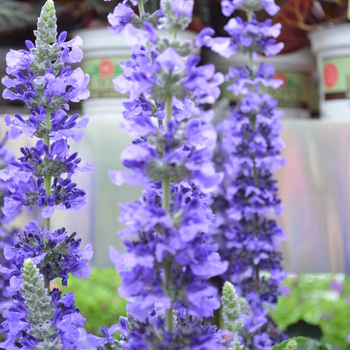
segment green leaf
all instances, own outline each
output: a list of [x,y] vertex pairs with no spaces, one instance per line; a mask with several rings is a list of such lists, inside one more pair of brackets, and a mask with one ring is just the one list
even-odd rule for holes
[[[307,343],[307,339],[303,337],[295,337],[297,338],[293,338],[283,341],[281,344],[273,346],[272,350],[281,350],[288,349],[288,344],[289,344],[293,341],[297,344],[305,344]],[[299,347],[298,348],[299,350]]]
[[331,345],[322,343],[317,340],[309,338],[308,338],[306,344],[298,345],[298,350],[334,350],[336,349],[332,346]]

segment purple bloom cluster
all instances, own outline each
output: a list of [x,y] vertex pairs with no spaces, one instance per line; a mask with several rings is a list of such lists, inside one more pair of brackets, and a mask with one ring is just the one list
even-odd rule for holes
[[222,56],[228,58],[239,51],[245,53],[253,52],[253,55],[259,54],[263,54],[267,56],[273,56],[279,53],[283,48],[284,43],[276,43],[275,37],[278,37],[281,29],[281,24],[279,23],[272,25],[272,20],[268,19],[264,22],[258,22],[254,13],[251,20],[247,22],[242,20],[240,17],[231,18],[224,28],[230,36],[230,38],[222,37],[211,38],[214,33],[214,30],[210,28],[206,28],[201,31],[196,40],[196,47],[207,46],[213,51],[218,53]]
[[158,318],[153,322],[148,320],[144,323],[132,321],[128,336],[128,341],[123,348],[127,350],[148,349],[168,349],[181,350],[185,349],[216,350],[226,350],[227,348],[223,340],[223,332],[217,331],[216,327],[209,323],[189,316],[187,320],[181,320],[181,324],[178,325],[172,334],[168,333],[163,334],[163,325],[164,321]]
[[[158,36],[149,22],[144,22],[140,30],[131,23],[126,24],[124,32],[128,40],[135,44],[132,48],[131,60],[123,63],[124,74],[114,80],[116,91],[129,94],[129,100],[125,103],[124,120],[121,127],[135,139],[121,154],[122,163],[130,172],[110,171],[111,181],[117,185],[126,183],[144,186],[143,196],[138,201],[120,206],[122,213],[120,219],[127,227],[118,233],[124,241],[127,253],[120,253],[111,247],[110,256],[122,278],[122,284],[118,292],[128,300],[127,312],[130,318],[124,348],[129,350],[158,348],[223,350],[223,337],[205,319],[212,316],[214,310],[220,307],[216,289],[207,282],[210,278],[225,273],[228,263],[221,261],[210,230],[214,217],[210,208],[211,202],[210,194],[216,189],[222,180],[223,174],[216,172],[212,159],[216,143],[216,132],[211,122],[214,116],[213,110],[205,111],[200,104],[214,103],[220,93],[219,86],[224,80],[222,74],[216,73],[213,65],[198,66],[200,60],[198,56],[183,57],[195,48],[194,43],[186,43],[186,51],[174,34],[173,40],[164,39]],[[193,1],[187,0],[163,1],[161,3],[162,25],[173,34],[183,29],[191,20]],[[106,339],[101,344],[107,343],[110,332],[105,330]]]
[[[281,264],[281,253],[277,250],[279,246],[278,241],[284,239],[284,233],[273,218],[273,215],[281,215],[283,208],[273,176],[274,172],[286,162],[280,154],[285,145],[279,137],[281,126],[279,121],[284,112],[276,110],[277,102],[270,95],[263,92],[266,87],[277,88],[282,82],[274,79],[274,69],[272,65],[261,63],[258,67],[253,64],[253,53],[271,51],[269,36],[278,37],[278,27],[267,30],[268,22],[258,26],[255,16],[251,16],[251,21],[245,22],[238,18],[231,19],[226,28],[235,38],[235,42],[240,43],[239,50],[251,53],[251,66],[231,68],[225,79],[231,83],[227,89],[242,97],[232,109],[230,116],[217,124],[217,130],[220,136],[216,158],[218,166],[225,174],[221,187],[216,194],[213,206],[216,217],[217,236],[220,247],[220,256],[229,262],[229,268],[221,278],[232,281],[240,295],[245,297],[250,306],[252,314],[243,316],[244,329],[240,333],[246,346],[251,349],[268,349],[285,338],[268,315],[268,308],[277,302],[277,298],[281,293],[280,284],[286,275]],[[252,28],[264,28],[264,40],[260,41],[253,37],[249,38],[244,33],[252,32]],[[248,41],[237,42],[236,35]]]
[[279,6],[275,4],[274,0],[223,0],[221,4],[222,6],[222,11],[225,16],[230,16],[236,9],[241,10],[248,12],[251,11],[253,12],[265,9],[266,12],[272,16],[276,14],[279,10]]
[[[68,102],[78,102],[89,97],[89,92],[86,88],[90,77],[79,68],[72,70],[68,63],[80,62],[82,58],[81,39],[77,37],[65,43],[66,33],[62,32],[59,37],[57,43],[52,47],[47,59],[42,62],[41,56],[37,54],[37,49],[32,42],[26,42],[29,51],[23,50],[16,51],[12,50],[6,55],[7,73],[13,77],[5,76],[2,81],[6,87],[2,97],[9,99],[19,99],[25,102],[30,109],[30,116],[26,120],[20,114],[15,114],[13,120],[6,114],[5,121],[10,128],[8,136],[13,140],[23,133],[29,137],[48,138],[54,141],[50,147],[40,139],[33,148],[21,148],[22,157],[15,161],[11,162],[11,168],[0,172],[0,178],[5,181],[13,177],[16,182],[8,188],[12,194],[5,198],[3,213],[9,217],[14,217],[24,205],[30,208],[34,205],[43,208],[42,213],[44,218],[50,217],[55,209],[67,210],[68,209],[81,210],[86,203],[86,196],[85,191],[78,189],[71,178],[77,171],[89,172],[93,170],[93,165],[78,166],[81,160],[76,154],[70,155],[67,139],[72,137],[76,142],[80,141],[88,121],[87,116],[80,120],[78,114],[68,115],[69,106]],[[44,187],[44,176],[50,176],[54,178],[50,195]]]
[[[127,4],[129,0],[124,0],[123,2],[118,4],[115,8],[113,12],[108,15],[108,20],[111,25],[112,26],[108,28],[110,33],[115,34],[119,34],[125,28],[127,24],[131,24],[135,27],[140,28],[142,27],[144,22],[148,22],[154,25],[160,25],[160,19],[162,16],[162,11],[160,10],[156,11],[151,15],[144,11],[143,4],[139,11],[140,16],[137,16],[132,8]],[[130,0],[131,4],[135,6],[137,5],[137,0]]]
[[[63,285],[67,285],[69,272],[75,277],[88,278],[91,269],[87,264],[93,254],[91,244],[80,250],[81,239],[75,239],[76,233],[68,234],[63,227],[52,232],[50,225],[50,217],[56,209],[69,209],[80,210],[86,203],[86,192],[77,188],[71,177],[78,172],[91,172],[93,168],[92,164],[82,165],[77,153],[70,154],[69,138],[80,141],[88,121],[87,117],[80,119],[78,114],[69,115],[69,102],[78,102],[89,97],[87,86],[90,78],[80,68],[72,69],[69,64],[82,61],[81,39],[77,37],[65,43],[66,33],[62,33],[57,37],[57,30],[54,4],[52,0],[47,0],[42,10],[38,23],[38,30],[34,32],[36,39],[35,45],[28,41],[26,43],[28,50],[10,51],[6,58],[8,76],[2,79],[6,88],[2,97],[12,99],[19,99],[25,102],[30,110],[30,116],[26,119],[16,113],[13,119],[5,115],[5,120],[10,129],[8,137],[15,140],[21,133],[39,139],[33,147],[22,147],[20,158],[9,161],[8,168],[0,171],[0,181],[8,181],[8,193],[4,200],[3,213],[9,219],[15,216],[23,206],[42,208],[43,226],[34,221],[27,225],[23,231],[15,234],[12,245],[4,247],[4,256],[6,263],[0,265],[0,273],[10,280],[6,290],[12,295],[12,300],[7,303],[2,325],[6,339],[0,346],[6,349],[21,349],[47,348],[45,344],[50,341],[50,349],[72,349],[79,343],[81,336],[78,327],[82,327],[85,321],[74,304],[74,294],[62,295],[56,290],[50,291],[50,281],[60,278]],[[34,275],[26,275],[29,265]],[[32,277],[36,279],[37,285],[30,285]],[[41,330],[48,326],[47,332]]]
[[[129,226],[119,233],[122,238],[129,238],[136,234],[140,237],[138,241],[126,241],[127,254],[122,254],[111,248],[110,256],[122,278],[123,283],[119,291],[120,295],[133,302],[128,305],[128,312],[138,320],[145,321],[154,308],[155,303],[159,303],[159,313],[169,308],[175,299],[175,307],[183,318],[188,313],[200,317],[211,317],[214,309],[219,308],[220,304],[216,297],[217,291],[211,286],[202,282],[214,276],[219,275],[226,270],[227,265],[221,262],[215,246],[211,242],[211,238],[208,230],[213,218],[207,199],[193,184],[186,182],[171,186],[171,201],[170,211],[168,215],[161,206],[161,199],[162,191],[159,184],[150,182],[150,188],[144,191],[143,198],[137,202],[121,206],[122,212],[121,221]],[[162,287],[163,282],[162,267],[170,263],[174,264],[172,268],[172,287],[170,296]]]
[[253,15],[251,20],[247,22],[238,17],[230,19],[226,26],[224,28],[231,37],[232,39],[232,44],[231,44],[236,51],[247,52],[253,52],[257,54],[262,53],[268,56],[273,56],[279,53],[283,49],[284,43],[276,43],[274,38],[278,37],[281,29],[281,24],[279,23],[272,25],[272,20],[268,19],[264,22],[258,22],[255,15]]
[[[54,326],[57,330],[54,341],[61,343],[59,348],[67,350],[72,349],[76,349],[76,344],[80,344],[80,333],[79,328],[84,326],[85,318],[80,314],[74,303],[74,294],[70,293],[63,296],[58,289],[53,289],[50,293],[51,304],[54,310],[53,318],[47,321]],[[0,343],[0,348],[9,350],[16,349],[22,349],[29,350],[37,348],[41,341],[30,335],[31,324],[28,320],[28,311],[25,306],[22,292],[17,292],[13,294],[11,302],[8,303],[3,315],[7,320],[2,324],[8,336],[5,342]]]
[[[0,215],[0,264],[7,268],[11,268],[12,266],[10,262],[5,259],[4,254],[4,249],[13,245],[13,237],[15,230],[10,227],[10,221],[12,220],[7,217],[1,212]],[[0,274],[0,304],[1,316],[3,311],[4,305],[11,295],[11,294],[6,288],[9,282],[9,276],[5,274]],[[10,161],[14,160],[14,156],[11,150],[4,146],[7,136],[1,141],[0,146],[0,165],[1,169],[7,168]],[[3,208],[4,199],[8,193],[8,186],[11,179],[7,180],[9,181],[0,180],[0,207]],[[2,315],[0,321],[1,323],[3,320]],[[0,333],[2,333],[1,327],[0,329]]]
[[91,244],[80,250],[81,239],[75,239],[76,233],[68,235],[64,228],[59,229],[52,233],[39,227],[37,222],[33,221],[25,227],[24,231],[15,234],[14,243],[13,247],[6,246],[4,250],[4,256],[6,260],[12,264],[13,268],[5,268],[0,266],[0,271],[5,274],[8,274],[11,278],[9,283],[14,284],[19,280],[11,276],[20,276],[20,271],[23,266],[24,261],[29,258],[33,259],[37,259],[37,267],[46,280],[50,281],[61,277],[63,285],[67,286],[68,276],[69,272],[75,277],[87,278],[90,274],[90,268],[86,263],[91,259],[93,254]]

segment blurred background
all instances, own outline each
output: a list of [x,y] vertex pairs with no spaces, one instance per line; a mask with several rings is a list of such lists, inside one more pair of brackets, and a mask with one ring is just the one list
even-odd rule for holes
[[[288,164],[276,174],[285,211],[279,220],[289,238],[281,246],[284,257],[284,264],[291,277],[287,280],[287,297],[281,299],[274,317],[281,327],[296,325],[301,321],[319,328],[310,330],[316,339],[322,339],[340,348],[348,348],[346,337],[350,332],[350,287],[347,275],[350,271],[350,26],[347,18],[348,0],[276,0],[281,10],[271,21],[282,23],[282,31],[278,41],[284,42],[284,49],[276,58],[258,57],[263,61],[272,62],[276,69],[276,77],[285,82],[279,89],[269,91],[278,101],[284,112],[282,137],[286,144],[284,154]],[[121,250],[122,245],[116,234],[122,227],[118,220],[119,212],[118,204],[135,200],[142,194],[140,188],[129,186],[116,187],[109,181],[108,169],[121,169],[119,155],[130,140],[119,127],[125,97],[115,93],[112,80],[123,72],[119,63],[129,58],[130,47],[121,35],[110,35],[107,30],[107,16],[120,1],[86,0],[55,0],[59,31],[67,31],[70,37],[77,35],[82,36],[84,53],[83,68],[90,76],[91,99],[71,106],[72,111],[90,115],[90,123],[81,143],[72,145],[85,161],[90,160],[97,166],[93,174],[81,175],[77,182],[88,193],[89,203],[80,213],[58,212],[52,218],[52,226],[64,225],[69,231],[76,231],[85,243],[92,243],[94,247],[93,270],[92,278],[85,282],[73,283],[72,287],[85,290],[84,298],[76,302],[86,316],[97,308],[105,307],[104,322],[94,316],[96,326],[109,322],[107,318],[123,312],[124,305],[115,292],[120,280],[111,269],[105,269],[111,265],[108,255],[109,244]],[[17,49],[24,48],[25,39],[34,40],[33,30],[44,0],[0,0],[0,77],[4,76],[6,68],[5,57],[10,48]],[[230,20],[221,14],[220,0],[195,0],[194,18],[183,38],[190,39],[207,26],[214,28],[217,36],[226,36],[224,26]],[[202,63],[214,63],[218,71],[225,73],[231,65],[246,63],[246,57],[238,54],[227,60],[203,49],[201,53]],[[3,114],[28,113],[25,107],[19,102],[0,99],[0,114],[1,136],[6,133]],[[40,212],[23,213],[15,224],[21,228],[34,217],[40,220]],[[6,145],[15,150],[32,141],[23,137]],[[152,12],[159,8],[159,0],[146,3],[146,11]],[[222,87],[222,95],[234,104],[237,99]],[[263,10],[257,14],[259,20],[268,20],[269,16]],[[97,332],[93,322],[87,326]],[[232,16],[245,16],[237,11]]]

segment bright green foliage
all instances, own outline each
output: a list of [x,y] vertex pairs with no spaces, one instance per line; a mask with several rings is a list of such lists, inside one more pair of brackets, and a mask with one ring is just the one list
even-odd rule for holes
[[51,299],[45,286],[44,278],[34,264],[31,259],[27,259],[24,263],[21,276],[24,282],[21,287],[23,294],[24,303],[28,312],[27,320],[31,323],[31,329],[27,332],[38,340],[44,340],[35,347],[36,350],[59,350],[63,347],[58,338],[54,342],[50,342],[51,339],[55,339],[57,334],[57,330],[51,321],[54,319],[55,308],[51,301]]
[[273,346],[272,350],[297,350],[298,346],[298,344],[306,344],[307,342],[307,340],[303,337],[296,337],[298,338],[294,338],[283,341],[280,345],[277,345]]
[[125,316],[126,301],[118,296],[118,288],[121,283],[120,277],[119,277],[114,268],[93,268],[90,276],[87,280],[77,279],[71,276],[69,278],[69,287],[64,287],[64,294],[73,291],[75,295],[75,305],[79,308],[81,313],[87,320],[84,326],[88,333],[92,333],[97,335],[101,335],[101,326],[108,327],[116,323],[120,316]]
[[[327,274],[306,274],[298,277],[293,277],[287,278],[285,283],[290,291],[289,296],[279,298],[276,311],[271,311],[271,315],[281,329],[285,329],[289,325],[293,324],[302,319],[311,324],[320,326],[324,334],[322,341],[342,349],[350,349],[350,345],[347,341],[347,337],[350,332],[350,307],[349,303],[350,297],[350,277],[341,275]],[[330,283],[335,280],[342,282],[344,289],[342,293],[337,292],[330,287]]]

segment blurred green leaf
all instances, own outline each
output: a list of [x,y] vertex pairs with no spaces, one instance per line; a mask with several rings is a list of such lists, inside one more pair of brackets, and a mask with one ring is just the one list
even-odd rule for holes
[[[271,315],[280,328],[284,329],[288,326],[295,323],[300,320],[304,320],[308,323],[320,326],[323,333],[322,341],[331,344],[335,347],[350,350],[350,345],[347,341],[347,337],[350,332],[350,277],[339,274],[306,274],[295,277],[291,277],[287,278],[285,284],[289,291],[288,296],[279,298],[276,311],[271,311]],[[330,285],[333,280],[343,285],[343,291],[341,292],[332,289]]]
[[0,32],[7,32],[16,29],[22,28],[36,23],[37,19],[36,14],[32,11],[32,7],[28,4],[22,2],[18,2],[14,0],[0,0]]
[[[272,350],[283,350],[285,349],[287,345],[292,339],[289,339],[284,341],[281,344],[273,346]],[[303,337],[295,337],[297,338],[293,338],[294,341],[299,345],[299,344],[303,344],[307,343],[307,339]]]
[[305,343],[298,345],[298,350],[334,350],[336,349],[332,346],[328,344],[325,344],[313,339],[308,338],[306,343]]
[[[118,288],[121,282],[120,278],[114,268],[92,268],[91,274],[88,279],[76,279],[70,275],[68,282],[68,287],[59,287],[66,293],[73,291],[75,295],[75,305],[79,308],[81,313],[86,319],[85,328],[88,333],[92,333],[96,335],[101,335],[101,327],[103,326],[107,328],[119,321],[119,316],[125,316],[126,301],[118,295]],[[60,284],[57,279],[57,284]]]
[[320,340],[322,337],[323,333],[321,327],[318,325],[314,325],[304,321],[305,320],[298,320],[296,323],[292,324],[287,327],[286,332],[289,337],[301,336],[308,337],[313,339]]

